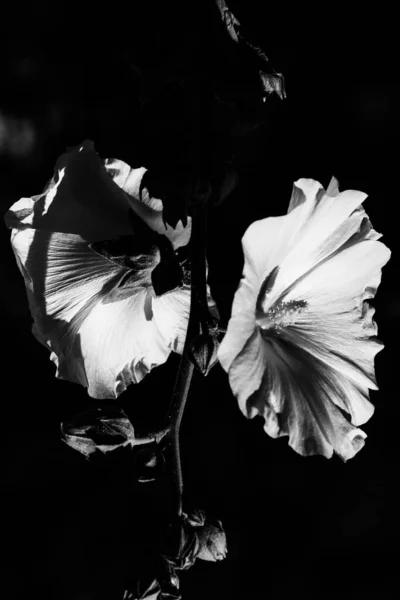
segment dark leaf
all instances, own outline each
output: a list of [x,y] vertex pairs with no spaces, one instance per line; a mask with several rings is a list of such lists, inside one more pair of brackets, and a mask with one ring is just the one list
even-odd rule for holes
[[252,64],[257,69],[262,89],[262,97],[265,101],[266,94],[275,93],[283,100],[286,96],[284,85],[283,75],[274,71],[267,57],[261,48],[251,42],[249,38],[249,34],[244,32],[243,28],[238,20],[228,6],[225,0],[216,0],[216,3],[227,32],[232,40],[236,43],[243,46],[243,50],[249,55],[249,65]]
[[126,415],[121,409],[113,407],[103,407],[90,410],[80,414],[70,420],[65,421],[61,424],[61,428],[63,439],[67,444],[84,455],[88,458],[95,452],[99,451],[105,454],[120,447],[135,444],[135,435],[133,427],[130,421]]

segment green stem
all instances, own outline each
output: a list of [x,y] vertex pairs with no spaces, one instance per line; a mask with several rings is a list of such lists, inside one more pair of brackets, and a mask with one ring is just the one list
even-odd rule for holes
[[191,259],[191,298],[189,320],[183,352],[167,416],[167,424],[170,428],[170,440],[169,449],[171,453],[171,463],[176,491],[178,496],[177,503],[177,511],[180,516],[182,512],[183,478],[180,454],[179,437],[181,423],[195,367],[188,357],[189,346],[194,337],[199,334],[202,317],[202,308],[206,302],[206,205],[197,207],[192,217],[192,229],[190,245]]

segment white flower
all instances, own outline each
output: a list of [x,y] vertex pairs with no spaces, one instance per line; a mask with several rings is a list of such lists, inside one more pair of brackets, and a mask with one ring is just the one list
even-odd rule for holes
[[[174,257],[176,249],[186,245],[190,239],[191,221],[184,228],[180,221],[175,229],[165,227],[162,217],[162,202],[143,193],[143,201],[139,200],[139,186],[146,168],[132,169],[122,161],[112,160],[100,161],[91,142],[85,142],[79,147],[60,157],[55,168],[55,175],[41,195],[22,199],[13,205],[6,215],[6,223],[12,230],[11,240],[19,267],[24,277],[34,323],[33,330],[36,337],[52,351],[51,358],[57,365],[57,377],[79,383],[88,387],[88,393],[95,398],[116,398],[132,382],[137,383],[154,367],[165,362],[171,351],[182,352],[188,321],[190,302],[190,284],[182,282],[164,293],[156,295],[152,282],[152,273],[161,260],[162,247],[167,248]],[[130,209],[136,216],[136,224],[131,224]],[[122,240],[127,251],[117,252]],[[143,228],[153,235],[153,240],[142,233]],[[118,244],[104,241],[120,237]]]
[[[319,182],[308,179],[301,179],[295,183],[287,215],[256,221],[248,228],[242,240],[245,260],[243,277],[234,299],[231,318],[218,355],[222,366],[228,373],[231,387],[242,411],[249,419],[258,414],[265,418],[265,430],[272,438],[288,434],[290,446],[301,455],[320,454],[330,458],[335,450],[345,461],[352,457],[363,447],[366,434],[358,428],[372,416],[374,409],[368,398],[368,389],[377,389],[374,372],[374,357],[383,347],[376,338],[377,328],[372,318],[374,311],[365,300],[374,297],[381,278],[381,270],[391,256],[388,248],[377,240],[382,236],[374,230],[362,206],[367,194],[356,191],[339,192],[337,181],[333,178],[326,193]],[[351,416],[351,423],[342,415],[343,410]]]

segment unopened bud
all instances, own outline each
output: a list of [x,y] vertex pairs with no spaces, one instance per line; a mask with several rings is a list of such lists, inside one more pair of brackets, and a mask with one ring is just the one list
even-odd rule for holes
[[218,342],[215,336],[209,333],[204,334],[202,333],[195,337],[192,341],[189,348],[188,354],[191,361],[204,376],[207,376],[212,367],[216,364],[217,360]]
[[197,558],[211,562],[215,562],[225,560],[227,553],[227,541],[225,532],[220,521],[213,523],[206,522],[204,526],[199,530],[198,537],[200,543]]

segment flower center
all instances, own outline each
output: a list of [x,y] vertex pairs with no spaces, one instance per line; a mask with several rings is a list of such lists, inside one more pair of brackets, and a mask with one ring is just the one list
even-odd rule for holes
[[275,303],[267,312],[261,311],[256,311],[256,323],[262,330],[272,329],[279,333],[283,328],[292,325],[294,325],[299,316],[307,307],[307,302],[303,300],[291,300],[293,301]]

